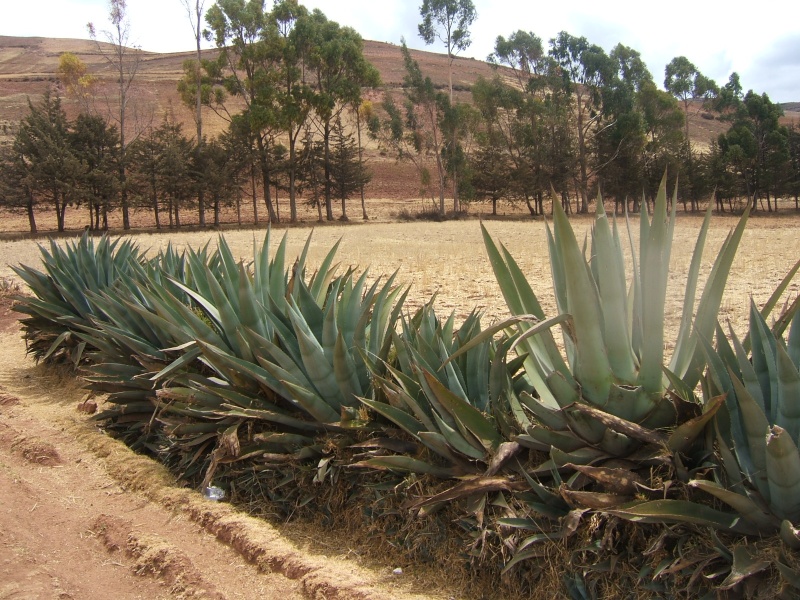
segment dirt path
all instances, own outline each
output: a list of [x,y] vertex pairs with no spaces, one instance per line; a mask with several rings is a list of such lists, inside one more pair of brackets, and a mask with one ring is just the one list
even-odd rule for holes
[[272,526],[239,513],[227,504],[210,502],[194,491],[177,488],[161,466],[97,432],[77,409],[83,393],[71,378],[62,379],[26,360],[14,313],[8,311],[8,301],[0,298],[0,545],[0,599],[211,598],[247,599],[352,598],[365,599],[424,598],[408,593],[409,583],[392,574],[391,566],[376,573],[351,560],[315,555],[284,540]]

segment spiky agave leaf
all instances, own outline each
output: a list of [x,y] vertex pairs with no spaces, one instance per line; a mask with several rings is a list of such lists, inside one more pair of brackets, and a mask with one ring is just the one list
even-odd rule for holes
[[[634,269],[625,267],[619,228],[607,218],[600,198],[592,233],[591,256],[587,259],[559,203],[554,203],[554,230],[548,234],[555,295],[560,312],[570,315],[562,324],[567,361],[565,364],[549,333],[531,337],[521,334],[527,343],[516,349],[526,352],[525,377],[536,393],[520,397],[520,403],[533,409],[533,424],[527,428],[527,438],[537,446],[551,446],[568,453],[582,446],[596,448],[607,456],[625,456],[641,446],[643,436],[631,436],[639,426],[651,431],[679,425],[679,407],[668,392],[671,380],[679,384],[680,393],[691,395],[692,381],[704,355],[698,340],[714,328],[721,295],[747,216],[743,217],[718,257],[700,300],[697,320],[693,316],[700,262],[710,215],[706,219],[698,237],[687,286],[678,344],[669,374],[665,374],[664,345],[664,312],[676,211],[673,197],[671,210],[667,200],[665,175],[657,194],[652,220],[645,214],[641,215],[638,253],[634,245],[629,221],[628,226]],[[503,257],[484,228],[484,238],[495,275],[513,315],[519,315],[523,306],[542,310],[532,291],[513,275],[518,269],[509,256]],[[574,410],[577,403],[608,414],[605,425],[596,412]],[[691,427],[691,434],[698,436],[703,427]],[[626,292],[626,272],[630,278],[630,290]]]

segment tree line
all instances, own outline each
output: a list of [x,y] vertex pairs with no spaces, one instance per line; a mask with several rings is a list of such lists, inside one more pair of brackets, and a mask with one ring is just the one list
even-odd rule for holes
[[[638,51],[619,43],[608,53],[585,38],[561,32],[546,45],[535,33],[518,30],[508,37],[498,36],[489,63],[510,69],[490,78],[481,78],[471,87],[472,104],[453,103],[452,82],[449,96],[423,75],[404,42],[401,49],[407,70],[401,99],[388,94],[382,105],[386,118],[372,121],[370,131],[387,148],[417,165],[428,192],[444,213],[444,195],[451,182],[463,199],[491,202],[495,213],[498,201],[524,203],[532,215],[545,213],[544,198],[559,199],[567,211],[586,212],[595,193],[614,200],[618,209],[640,210],[641,198],[649,200],[665,170],[679,186],[679,196],[686,210],[697,210],[700,200],[715,196],[718,209],[733,208],[734,199],[751,204],[753,209],[777,210],[777,198],[793,198],[797,209],[800,190],[800,129],[779,123],[784,111],[765,94],[743,93],[737,72],[721,87],[704,75],[685,57],[675,57],[665,68],[664,89],[659,89]],[[690,141],[688,115],[690,102],[702,103],[701,117],[723,122],[728,128],[705,148],[697,149]],[[469,10],[470,0],[439,0],[439,5],[453,14]],[[435,155],[435,178],[431,174],[429,155]],[[460,201],[454,191],[454,211]]]
[[[108,45],[97,45],[115,74],[112,91],[102,90],[79,58],[67,53],[60,57],[58,90],[49,90],[20,123],[12,144],[0,154],[0,201],[5,207],[26,212],[34,233],[36,208],[44,204],[55,212],[59,231],[64,230],[67,206],[83,207],[91,229],[107,229],[109,213],[120,210],[124,229],[130,228],[130,209],[150,211],[156,227],[179,227],[185,211],[196,211],[202,227],[209,212],[218,226],[222,210],[235,208],[240,222],[242,202],[251,203],[256,224],[261,206],[270,222],[298,220],[298,201],[314,205],[321,220],[348,217],[347,201],[360,194],[362,217],[367,218],[364,188],[371,176],[364,157],[362,134],[374,139],[383,152],[416,165],[422,195],[430,197],[438,214],[446,213],[445,197],[453,198],[452,211],[461,211],[463,202],[490,202],[495,213],[499,202],[523,203],[533,215],[545,213],[545,198],[560,200],[567,212],[586,212],[596,192],[635,212],[666,171],[677,181],[685,210],[697,210],[700,200],[715,195],[719,210],[739,199],[768,210],[777,209],[777,198],[794,198],[797,207],[800,184],[800,130],[780,124],[782,109],[765,94],[744,93],[736,72],[723,87],[706,77],[686,57],[676,57],[666,67],[662,91],[636,50],[619,44],[610,51],[563,31],[546,44],[534,33],[521,30],[497,39],[488,61],[499,69],[493,78],[480,78],[471,88],[471,102],[457,101],[452,78],[454,57],[471,45],[469,28],[477,16],[472,0],[423,0],[419,33],[428,45],[439,39],[446,48],[449,68],[447,89],[433,84],[402,41],[404,79],[401,92],[386,90],[379,106],[363,100],[363,90],[381,86],[378,72],[364,57],[361,35],[292,0],[278,0],[267,10],[263,0],[218,0],[205,13],[206,29],[200,29],[205,0],[183,0],[197,44],[197,58],[186,61],[178,90],[183,102],[194,109],[196,135],[188,136],[170,112],[141,130],[131,126],[131,92],[142,54],[130,46],[125,0],[110,0]],[[725,122],[728,129],[704,149],[691,144],[687,116],[691,101],[703,102],[703,117]],[[211,139],[203,131],[203,106],[224,118],[228,128]],[[62,93],[79,105],[79,116],[69,121],[62,105]],[[203,35],[219,48],[213,59],[203,59],[200,44]],[[97,110],[96,97],[114,95],[115,112]],[[289,215],[281,215],[277,196],[282,193],[288,200]]]

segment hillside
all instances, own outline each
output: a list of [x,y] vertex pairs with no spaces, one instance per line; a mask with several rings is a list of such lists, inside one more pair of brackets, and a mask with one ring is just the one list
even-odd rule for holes
[[[101,85],[113,86],[113,72],[94,41],[87,40],[0,36],[0,144],[8,142],[14,134],[18,122],[28,112],[28,100],[36,101],[47,87],[57,83],[56,73],[60,54],[70,52],[77,55],[99,79]],[[140,129],[159,122],[168,110],[181,123],[189,136],[194,129],[193,111],[183,106],[176,91],[177,82],[183,75],[182,62],[195,56],[193,52],[159,54],[143,51],[140,68],[135,81],[132,104],[135,114],[135,121]],[[398,164],[390,157],[381,156],[377,149],[368,147],[367,152],[375,175],[369,189],[372,197],[397,198],[418,198],[416,176],[412,167],[406,164]],[[405,72],[399,46],[382,42],[364,41],[365,56],[379,71],[386,90],[399,89]],[[453,79],[457,99],[468,103],[471,99],[469,88],[481,77],[491,77],[498,71],[486,62],[468,58],[455,58]],[[703,147],[728,126],[702,110],[700,103],[695,103],[689,108],[690,132],[696,147]],[[419,63],[424,74],[430,76],[436,85],[446,87],[448,70],[447,55],[413,50],[412,55]],[[204,115],[204,129],[210,136],[226,128],[226,120],[206,108]],[[800,102],[785,106],[787,121],[800,120]],[[96,103],[95,110],[113,115],[115,108],[104,101]],[[75,115],[78,107],[65,100],[65,107],[70,117]],[[374,91],[367,94],[369,99],[379,102],[384,92]],[[217,50],[204,50],[205,57],[212,58]],[[112,88],[108,88],[110,98],[114,96]]]

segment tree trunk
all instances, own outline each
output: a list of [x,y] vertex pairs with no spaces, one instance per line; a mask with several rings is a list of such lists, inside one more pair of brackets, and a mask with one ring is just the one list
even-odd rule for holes
[[252,196],[252,200],[254,215],[254,225],[259,225],[258,204],[257,198],[256,175],[256,167],[254,163],[251,167],[251,174]]
[[326,213],[326,219],[329,221],[333,220],[332,205],[332,195],[331,190],[332,184],[331,180],[330,157],[330,119],[326,119],[324,126],[323,137],[324,155],[324,190]]
[[27,190],[27,197],[26,210],[28,218],[29,223],[30,233],[34,234],[38,233],[37,225],[35,220],[34,203],[34,199],[33,194],[31,190]]
[[[359,165],[363,170],[363,151],[361,135],[361,123],[360,112],[357,107],[356,112],[357,135],[358,141],[358,147]],[[369,220],[369,218],[366,210],[365,199],[364,185],[362,181],[360,185],[360,193],[362,212],[362,220]]]
[[154,212],[154,216],[157,230],[161,229],[160,217],[158,203],[157,192],[154,186],[151,191],[152,192],[151,196],[151,200]]
[[264,194],[264,201],[268,211],[269,222],[279,222],[272,203],[270,181],[270,170],[269,163],[267,159],[267,148],[262,138],[258,135],[257,140],[257,144],[259,151],[259,160],[262,179],[262,183]]

